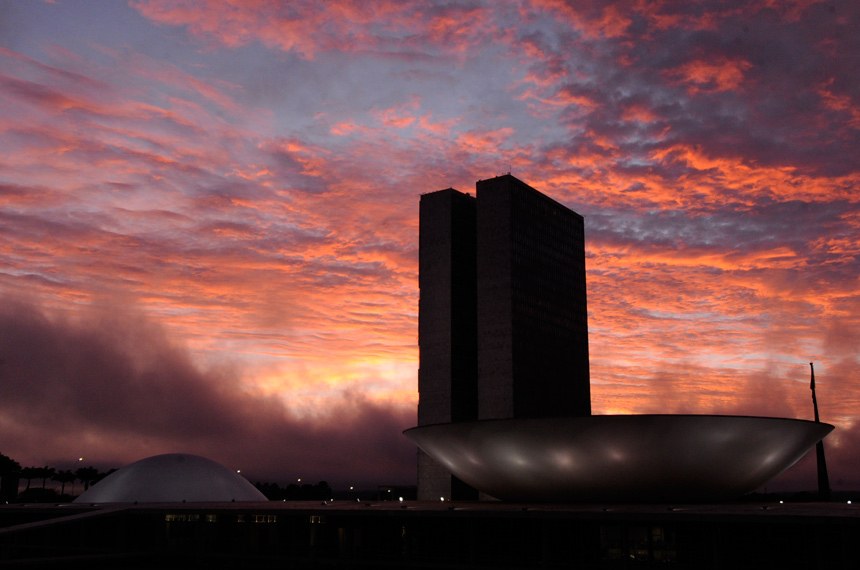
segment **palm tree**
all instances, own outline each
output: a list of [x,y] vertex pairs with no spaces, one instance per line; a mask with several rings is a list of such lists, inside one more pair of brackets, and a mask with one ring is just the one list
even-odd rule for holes
[[20,472],[20,477],[26,480],[27,484],[25,490],[27,492],[30,488],[31,480],[40,476],[40,468],[36,467],[23,467]]
[[53,480],[61,483],[61,495],[65,494],[64,492],[66,483],[73,483],[77,478],[74,472],[70,470],[61,470],[54,473],[52,477]]
[[95,468],[91,466],[78,468],[75,472],[75,475],[77,479],[81,481],[84,485],[84,491],[88,490],[91,483],[99,477],[99,471]]
[[46,480],[53,477],[56,473],[56,469],[48,466],[43,467],[38,469],[39,475],[42,479],[42,489],[45,489],[46,484]]

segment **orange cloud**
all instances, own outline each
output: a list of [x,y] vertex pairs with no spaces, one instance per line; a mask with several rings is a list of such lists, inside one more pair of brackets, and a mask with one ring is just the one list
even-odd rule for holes
[[641,104],[633,104],[626,106],[621,116],[622,119],[626,121],[632,121],[644,123],[650,123],[659,119],[659,116],[651,109]]
[[687,92],[694,95],[698,93],[712,93],[736,90],[743,84],[746,72],[752,68],[752,64],[743,59],[733,60],[722,58],[714,61],[704,60],[694,60],[666,72],[667,77],[687,86]]
[[591,6],[587,5],[580,9],[574,4],[567,3],[560,0],[541,0],[533,3],[536,7],[553,12],[570,22],[572,26],[581,31],[589,37],[594,38],[600,37],[611,38],[616,38],[624,35],[633,21],[622,12],[618,6],[613,5],[603,6],[599,4]]
[[826,107],[832,110],[843,113],[848,116],[848,125],[855,129],[860,128],[860,106],[856,105],[848,95],[842,95],[834,93],[833,88],[834,78],[829,79],[818,87],[817,92]]
[[433,121],[432,116],[428,114],[418,118],[418,124],[420,128],[435,135],[442,136],[449,136],[453,127],[460,122],[461,119],[457,117],[440,121]]
[[324,4],[302,3],[281,4],[268,2],[240,2],[236,0],[200,3],[139,0],[131,5],[145,17],[162,24],[185,27],[196,37],[212,39],[232,48],[258,41],[267,46],[298,54],[312,60],[319,52],[333,50],[350,52],[374,49],[399,51],[403,46],[416,45],[420,39],[447,53],[463,53],[479,40],[475,30],[489,23],[487,11],[478,7],[467,8],[458,6],[428,6],[421,2],[376,2],[372,11],[363,4],[352,0],[341,0]]
[[[372,11],[360,2],[302,3],[252,2],[180,3],[153,1],[134,4],[140,14],[128,47],[90,27],[87,41],[46,35],[42,17],[32,19],[21,53],[0,47],[3,86],[0,124],[0,290],[4,300],[20,296],[51,317],[50,329],[73,334],[93,306],[132,307],[164,329],[160,339],[188,352],[184,378],[193,383],[210,378],[191,371],[218,371],[212,390],[250,409],[266,405],[265,422],[300,417],[318,430],[332,414],[380,420],[395,436],[414,419],[417,354],[417,204],[420,193],[452,186],[469,191],[475,180],[511,168],[515,175],[585,215],[594,409],[598,412],[703,411],[808,416],[805,361],[815,360],[828,413],[846,434],[856,424],[860,300],[856,270],[860,227],[853,85],[845,58],[853,15],[764,4],[688,6],[670,2],[481,4],[379,2]],[[799,61],[777,77],[752,56],[765,44],[783,61]],[[0,426],[20,438],[36,428],[3,411]],[[112,450],[107,431],[77,437]],[[253,428],[241,436],[290,440]],[[838,441],[844,451],[860,440],[852,432]],[[34,2],[15,13],[60,8]],[[163,44],[176,49],[160,60]]]
[[458,143],[465,148],[473,152],[484,153],[491,153],[498,152],[499,148],[513,135],[514,129],[506,127],[489,131],[472,131],[461,134],[457,138]]
[[367,132],[367,128],[352,121],[344,121],[333,124],[329,129],[330,133],[337,136],[345,136],[357,133]]
[[417,97],[413,97],[406,103],[385,109],[371,111],[373,115],[386,126],[388,126],[400,129],[406,128],[412,125],[416,122],[416,117],[414,113],[420,108],[420,101]]

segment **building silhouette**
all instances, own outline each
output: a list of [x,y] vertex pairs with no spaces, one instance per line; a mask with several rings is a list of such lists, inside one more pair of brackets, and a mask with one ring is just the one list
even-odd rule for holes
[[[486,419],[590,415],[590,404],[583,217],[508,174],[476,183],[476,198],[450,188],[420,196],[419,279],[419,425]],[[477,493],[451,476],[446,469],[419,451],[418,499],[475,498]]]

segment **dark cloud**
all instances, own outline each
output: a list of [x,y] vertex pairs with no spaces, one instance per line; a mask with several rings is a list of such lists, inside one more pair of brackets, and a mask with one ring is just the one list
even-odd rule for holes
[[[7,299],[0,310],[0,421],[3,426],[2,452],[27,463],[62,462],[80,453],[105,466],[117,466],[154,453],[182,451],[204,454],[231,466],[239,466],[252,478],[287,481],[297,474],[306,478],[369,483],[396,482],[407,483],[412,480],[415,449],[399,432],[414,424],[414,411],[375,405],[354,392],[330,403],[310,418],[297,418],[276,398],[249,394],[241,387],[239,371],[228,366],[202,371],[191,360],[187,352],[170,342],[162,328],[119,306],[105,305],[74,321],[48,315],[25,302],[11,302]],[[101,448],[90,456],[86,446],[98,441]]]
[[[606,7],[578,4],[570,9],[578,14],[580,28],[595,33],[577,34],[562,26],[542,33],[526,32],[521,40],[543,54],[533,65],[539,75],[570,77],[560,91],[598,104],[584,113],[579,102],[569,108],[565,118],[572,126],[585,125],[585,132],[605,136],[619,144],[616,155],[625,161],[660,139],[664,149],[676,144],[699,145],[712,157],[742,157],[747,163],[768,166],[792,165],[800,171],[825,176],[841,176],[858,171],[851,155],[860,143],[856,112],[860,94],[855,79],[860,73],[860,61],[854,56],[860,47],[855,31],[860,12],[855,5],[814,3],[798,15],[751,3],[744,9],[702,3],[693,12],[683,3],[659,4],[659,20],[653,7],[627,7],[631,22],[622,34],[608,35],[596,24]],[[655,113],[655,122],[635,137],[636,130],[622,121],[625,107],[635,100]],[[586,143],[575,139],[574,148]],[[662,136],[654,137],[662,129],[667,129]]]
[[[809,383],[809,364],[798,362],[788,367],[771,365],[760,370],[738,371],[725,377],[723,385],[713,383],[714,371],[691,366],[675,366],[663,365],[655,375],[647,396],[652,403],[646,413],[704,413],[792,418],[806,420],[814,420]],[[816,382],[821,421],[835,425],[835,430],[824,440],[831,483],[833,488],[841,490],[856,490],[860,484],[860,459],[856,452],[860,445],[860,426],[852,422],[842,422],[836,411],[837,407],[853,403],[842,401],[839,388],[852,373],[849,367],[857,365],[856,358],[829,364],[823,376],[821,366],[817,367]],[[816,479],[815,453],[812,448],[799,462],[766,485],[769,490],[809,490],[814,488]],[[725,383],[731,383],[731,392],[725,392]]]
[[[860,471],[860,457],[855,451],[860,448],[860,429],[856,425],[846,428],[839,427],[824,439],[825,457],[831,489],[845,491],[857,491],[860,480],[857,475]],[[775,491],[782,490],[792,491],[801,490],[812,490],[816,488],[817,478],[817,461],[815,451],[811,450],[794,465],[766,485],[767,490]]]
[[5,92],[13,95],[27,102],[56,109],[60,109],[77,105],[76,102],[63,94],[36,83],[5,76],[0,76],[0,88]]
[[[858,253],[857,159],[860,142],[860,5],[855,2],[558,2],[379,2],[372,18],[355,3],[183,7],[151,0],[116,6],[106,27],[104,9],[32,2],[0,9],[23,24],[12,49],[0,48],[5,105],[0,110],[0,300],[29,291],[33,303],[3,306],[4,353],[13,340],[25,359],[8,356],[32,385],[3,371],[0,448],[52,459],[93,450],[112,463],[180,447],[278,473],[311,467],[332,474],[348,462],[360,472],[397,474],[414,463],[398,432],[413,421],[418,194],[451,186],[469,191],[476,180],[508,170],[586,216],[594,408],[634,412],[657,408],[665,397],[671,410],[808,414],[807,390],[798,396],[780,362],[821,361],[821,394],[841,432],[852,433],[857,406]],[[113,295],[123,299],[91,311],[88,300]],[[370,403],[387,399],[401,407],[384,409]]]
[[645,212],[633,212],[626,210],[603,209],[588,216],[589,238],[598,242],[608,241],[617,244],[635,244],[656,250],[669,248],[714,248],[715,253],[741,249],[746,253],[781,247],[791,248],[800,256],[827,255],[827,251],[813,252],[811,248],[816,239],[842,234],[852,230],[842,215],[853,206],[845,201],[812,202],[797,200],[775,201],[765,196],[759,203],[746,206],[731,204],[718,209],[712,206],[699,212],[691,208]]

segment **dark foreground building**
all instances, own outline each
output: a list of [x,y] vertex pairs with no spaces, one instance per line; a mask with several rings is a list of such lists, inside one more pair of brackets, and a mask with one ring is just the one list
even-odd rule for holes
[[[590,403],[583,217],[508,174],[476,183],[476,197],[449,189],[422,195],[420,205],[419,276],[419,425],[486,419],[571,416],[590,415]],[[427,500],[443,498],[473,498],[476,493],[452,478],[444,468],[419,451],[419,498]]]
[[460,568],[550,568],[615,569],[638,568],[762,570],[807,569],[836,570],[857,569],[857,546],[860,542],[860,506],[843,503],[755,503],[708,505],[531,505],[512,503],[390,503],[335,502],[222,503],[126,504],[98,506],[79,505],[0,505],[0,568]]
[[[419,270],[419,336],[420,354],[418,424],[423,425],[473,420],[478,416],[477,383],[478,359],[477,355],[476,226],[476,203],[473,197],[450,189],[422,195],[420,203]],[[456,479],[441,465],[418,450],[419,498],[437,501],[440,497],[477,498],[477,493]]]

